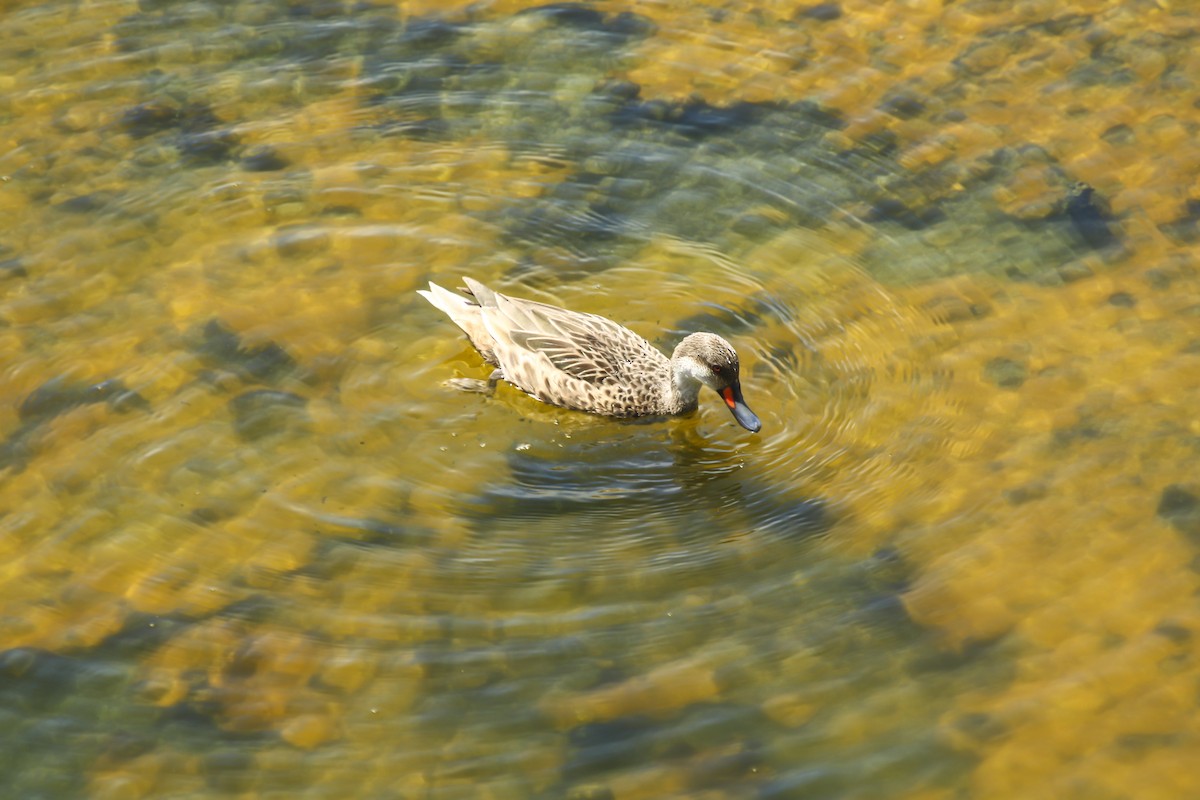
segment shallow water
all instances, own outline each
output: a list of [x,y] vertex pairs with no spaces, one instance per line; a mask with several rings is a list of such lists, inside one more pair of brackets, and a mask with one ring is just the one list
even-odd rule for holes
[[[1199,12],[1173,2],[704,4],[196,2],[7,3],[0,52],[0,788],[21,798],[719,798],[1182,797],[1200,794],[1197,772],[1200,312]],[[545,406],[504,385],[492,396],[455,391],[446,382],[491,371],[415,289],[469,274],[502,291],[617,318],[665,349],[696,328],[726,335],[741,353],[745,396],[765,427],[751,436],[710,395],[697,414],[672,420],[610,421]]]

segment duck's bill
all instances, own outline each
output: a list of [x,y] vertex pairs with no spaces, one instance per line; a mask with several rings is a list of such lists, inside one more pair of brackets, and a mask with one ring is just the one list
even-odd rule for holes
[[752,432],[758,432],[761,428],[761,421],[749,408],[744,401],[739,383],[725,388],[721,391],[721,395],[737,422],[744,428]]

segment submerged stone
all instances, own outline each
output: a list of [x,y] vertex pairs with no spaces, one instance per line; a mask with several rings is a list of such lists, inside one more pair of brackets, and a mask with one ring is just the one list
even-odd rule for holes
[[81,214],[94,212],[103,208],[109,204],[112,196],[103,192],[93,192],[69,198],[54,205],[55,209],[69,213]]
[[1178,531],[1187,536],[1196,544],[1200,545],[1200,497],[1192,489],[1179,484],[1168,485],[1162,492],[1156,511],[1157,515],[1165,520]]
[[158,743],[152,738],[144,735],[122,731],[116,731],[110,735],[104,747],[103,756],[104,760],[111,764],[126,762],[152,751]]
[[142,138],[171,128],[177,125],[182,118],[180,109],[172,105],[156,101],[150,101],[130,108],[125,111],[121,118],[120,125],[134,138]]
[[0,278],[20,278],[27,277],[28,273],[21,258],[7,258],[0,261]]
[[882,222],[886,221],[895,222],[910,230],[922,230],[943,219],[944,215],[940,210],[932,206],[927,206],[923,208],[913,208],[897,198],[885,197],[879,199],[872,204],[866,216],[867,220],[873,222]]
[[831,2],[826,2],[804,8],[797,12],[796,17],[804,19],[810,19],[821,22],[826,22],[835,20],[841,18],[843,12],[839,3]]
[[255,149],[243,156],[240,162],[242,168],[251,172],[262,172],[279,171],[290,165],[289,161],[278,153],[273,147],[263,146]]
[[728,133],[759,122],[775,105],[742,101],[725,106],[713,105],[701,99],[693,99],[681,104],[673,104],[658,100],[643,102],[631,101],[612,114],[611,121],[618,126],[641,126],[660,127],[680,134],[691,139],[701,139],[714,135]]
[[244,792],[251,788],[258,772],[253,755],[247,749],[233,749],[227,748],[215,751],[204,757],[201,763],[201,770],[208,785],[219,791],[235,793]]
[[24,422],[41,423],[81,405],[107,401],[114,410],[121,412],[134,408],[146,409],[150,406],[139,394],[129,391],[120,380],[109,380],[91,385],[74,384],[61,378],[52,378],[33,391],[18,408],[18,416]]
[[1115,243],[1118,239],[1108,225],[1112,218],[1107,209],[1107,203],[1087,184],[1080,183],[1075,185],[1067,199],[1065,212],[1074,229],[1089,246],[1095,249],[1102,249]]
[[242,440],[255,440],[272,434],[284,432],[297,425],[309,421],[305,412],[307,402],[304,398],[289,392],[262,389],[244,393],[230,400],[228,406],[234,417],[234,430]]
[[569,781],[615,769],[635,762],[646,755],[648,740],[652,740],[656,727],[649,718],[640,716],[627,716],[607,721],[588,723],[572,729],[568,737],[572,750],[563,772]]
[[237,144],[237,137],[229,131],[206,131],[197,133],[186,133],[181,136],[176,146],[181,156],[186,160],[198,166],[216,165],[230,159],[232,150]]
[[408,22],[398,41],[405,47],[420,50],[427,50],[445,47],[451,44],[464,32],[463,27],[439,18],[415,18]]
[[1001,388],[1010,389],[1020,388],[1028,377],[1028,371],[1026,365],[1008,358],[999,357],[991,360],[984,366],[984,375],[987,380]]
[[898,92],[884,99],[878,108],[883,112],[900,119],[911,119],[924,113],[927,105],[915,94],[908,92]]
[[1126,308],[1132,308],[1137,304],[1137,300],[1135,296],[1127,292],[1117,292],[1110,295],[1107,302],[1111,305]]
[[657,28],[650,19],[627,11],[612,14],[600,12],[589,4],[583,3],[564,2],[544,5],[518,11],[516,16],[539,16],[556,25],[582,31],[607,34],[622,37],[637,37],[648,36]]
[[0,652],[0,698],[33,709],[53,707],[70,696],[77,689],[80,675],[85,668],[80,662],[70,658],[36,648],[20,647]]
[[197,348],[198,354],[217,365],[245,374],[257,380],[273,380],[296,366],[295,362],[278,344],[271,342],[251,348],[244,347],[239,336],[222,325],[219,320],[213,319],[206,324],[202,334],[202,340]]

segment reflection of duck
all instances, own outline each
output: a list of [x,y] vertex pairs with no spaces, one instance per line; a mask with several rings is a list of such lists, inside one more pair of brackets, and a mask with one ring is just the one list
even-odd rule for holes
[[472,278],[465,278],[464,297],[433,284],[418,292],[459,326],[487,361],[498,367],[488,382],[504,379],[541,401],[569,408],[615,417],[683,414],[695,410],[701,385],[710,387],[722,397],[740,426],[757,433],[762,424],[741,398],[738,355],[727,341],[713,333],[694,333],[681,340],[669,360],[642,337],[606,318],[498,294]]

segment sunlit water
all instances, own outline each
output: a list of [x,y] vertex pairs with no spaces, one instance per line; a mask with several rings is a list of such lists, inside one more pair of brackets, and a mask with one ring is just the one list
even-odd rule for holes
[[[1079,2],[628,4],[235,2],[8,3],[0,19],[0,794],[16,798],[1007,798],[1177,798],[1200,794],[1197,770],[1200,313],[1199,14],[1184,3]],[[485,378],[491,369],[414,289],[468,274],[508,293],[613,317],[669,351],[686,332],[711,329],[735,343],[761,434],[744,432],[710,392],[694,416],[614,422],[545,406],[502,384],[493,396],[456,390],[453,378]]]

